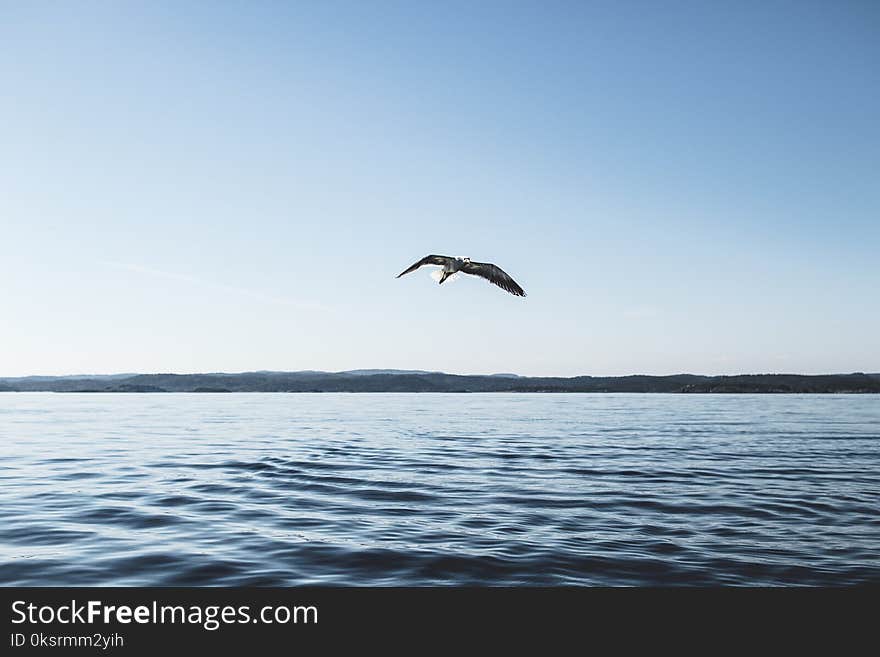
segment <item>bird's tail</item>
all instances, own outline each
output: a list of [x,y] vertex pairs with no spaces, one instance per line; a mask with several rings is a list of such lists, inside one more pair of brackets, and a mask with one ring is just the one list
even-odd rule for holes
[[444,282],[455,282],[459,277],[459,273],[446,272],[441,269],[437,269],[430,272],[430,277],[439,284],[442,284]]

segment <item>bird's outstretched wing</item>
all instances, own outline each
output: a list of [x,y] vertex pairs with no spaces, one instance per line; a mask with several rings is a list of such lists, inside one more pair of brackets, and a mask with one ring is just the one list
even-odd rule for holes
[[450,257],[438,255],[428,255],[412,265],[397,276],[398,278],[415,270],[424,265],[438,265],[443,266],[448,262],[452,260]]
[[497,286],[514,295],[525,297],[526,293],[509,275],[500,268],[495,265],[490,263],[468,262],[459,270],[465,273],[479,276],[486,279]]

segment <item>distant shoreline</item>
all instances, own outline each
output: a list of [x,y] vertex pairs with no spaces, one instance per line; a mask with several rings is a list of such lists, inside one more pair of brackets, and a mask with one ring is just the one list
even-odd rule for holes
[[544,393],[676,393],[689,394],[712,393],[824,394],[834,393],[880,394],[880,373],[829,374],[825,375],[755,374],[715,376],[684,374],[661,376],[636,375],[612,377],[525,377],[512,374],[492,375],[458,375],[434,372],[391,370],[358,370],[345,372],[249,372],[233,374],[143,374],[42,377],[0,377],[0,392],[162,393],[167,392],[214,393],[237,392],[435,392],[458,393],[494,392]]

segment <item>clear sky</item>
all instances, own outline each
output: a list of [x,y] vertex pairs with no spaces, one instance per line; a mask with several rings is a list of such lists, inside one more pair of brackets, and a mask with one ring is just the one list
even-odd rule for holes
[[[461,373],[515,372],[531,375],[880,371],[880,3],[867,1],[655,2],[40,2],[0,2],[0,375],[380,368],[430,369]],[[524,300],[470,276],[438,286],[423,270],[396,281],[393,276],[427,253],[461,255],[499,264],[528,291]]]

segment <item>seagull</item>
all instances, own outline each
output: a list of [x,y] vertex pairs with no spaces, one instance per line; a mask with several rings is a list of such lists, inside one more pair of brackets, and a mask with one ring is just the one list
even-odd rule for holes
[[399,278],[425,265],[438,265],[443,267],[442,273],[438,280],[440,285],[453,274],[459,272],[479,276],[516,296],[526,297],[526,293],[511,277],[495,264],[475,262],[468,258],[453,257],[438,255],[428,255],[412,265],[397,276]]

